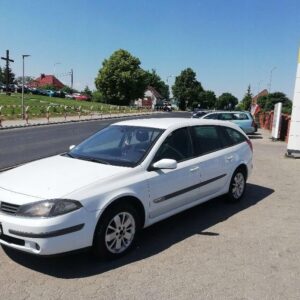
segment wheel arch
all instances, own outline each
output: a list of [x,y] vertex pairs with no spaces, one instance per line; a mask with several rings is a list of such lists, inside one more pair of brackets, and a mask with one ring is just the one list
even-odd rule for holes
[[146,217],[146,211],[144,206],[141,200],[134,196],[130,195],[125,195],[127,196],[121,196],[115,199],[114,199],[110,202],[104,207],[103,208],[101,213],[98,219],[94,232],[94,236],[93,240],[94,240],[98,225],[100,224],[106,212],[108,212],[108,211],[116,206],[123,204],[121,203],[132,205],[137,211],[140,217],[141,227],[142,228],[143,228],[145,223]]
[[246,181],[248,177],[248,168],[246,164],[247,163],[241,163],[235,170],[233,174],[238,170],[242,170],[243,171],[245,175],[245,176]]

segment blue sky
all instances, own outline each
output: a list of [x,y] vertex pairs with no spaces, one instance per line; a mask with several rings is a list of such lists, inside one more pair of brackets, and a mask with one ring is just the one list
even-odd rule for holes
[[[37,77],[41,73],[54,74],[54,63],[56,74],[63,74],[74,68],[74,86],[80,89],[87,85],[94,90],[94,80],[103,60],[111,55],[113,51],[122,48],[140,58],[143,68],[150,69],[154,68],[164,81],[170,75],[178,75],[185,67],[190,67],[197,73],[197,77],[205,89],[213,90],[218,96],[223,92],[230,92],[241,99],[250,83],[254,94],[260,89],[267,88],[270,80],[270,72],[274,67],[272,79],[272,91],[282,91],[292,98],[294,87],[298,48],[300,44],[300,0],[187,0],[183,1],[159,0],[92,0],[88,1],[76,0],[0,0],[0,53],[3,57],[7,48],[15,62],[12,67],[17,76],[22,74],[21,54],[32,54],[26,61],[26,74]],[[65,84],[70,84],[69,76],[58,76]],[[169,83],[173,84],[175,77],[169,77]],[[4,61],[0,61],[0,65],[4,67]]]

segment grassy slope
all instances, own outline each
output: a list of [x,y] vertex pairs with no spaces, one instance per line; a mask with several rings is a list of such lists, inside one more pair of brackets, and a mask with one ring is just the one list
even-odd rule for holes
[[[29,112],[30,116],[44,116],[46,112],[48,106],[51,106],[50,111],[51,115],[59,115],[63,114],[66,106],[68,114],[77,114],[80,106],[81,108],[82,114],[88,114],[91,110],[95,112],[101,112],[106,113],[119,111],[118,107],[96,102],[78,101],[70,99],[65,99],[38,95],[24,94],[24,105],[30,107]],[[4,94],[0,94],[0,106],[3,106],[1,113],[7,118],[11,119],[20,117],[21,111],[21,94],[17,93],[15,94],[13,93],[10,97]],[[128,111],[129,108],[122,107],[121,110],[124,111],[124,110]]]

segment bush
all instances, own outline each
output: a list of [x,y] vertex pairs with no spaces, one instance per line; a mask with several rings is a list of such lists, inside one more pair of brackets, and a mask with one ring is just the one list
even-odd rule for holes
[[94,91],[92,94],[92,100],[96,102],[106,103],[105,102],[105,101],[104,97],[101,92],[97,91]]

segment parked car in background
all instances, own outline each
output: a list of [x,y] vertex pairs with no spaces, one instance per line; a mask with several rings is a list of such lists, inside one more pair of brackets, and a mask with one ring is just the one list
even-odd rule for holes
[[80,101],[90,101],[90,97],[87,96],[80,93],[74,93],[73,95],[72,93],[73,99]]
[[174,118],[128,120],[113,124],[90,137],[64,154],[50,157],[26,164],[0,174],[0,244],[36,255],[48,255],[61,253],[88,247],[92,247],[94,254],[103,258],[116,258],[126,253],[133,247],[137,234],[141,229],[187,209],[221,195],[226,194],[230,202],[240,201],[244,194],[247,180],[252,170],[252,144],[248,137],[236,124],[213,120]]
[[197,110],[193,112],[191,118],[200,118],[209,113],[210,112],[212,111],[206,110]]
[[213,119],[226,121],[230,121],[236,124],[247,134],[254,134],[257,130],[257,125],[254,120],[250,112],[246,111],[215,111],[210,113],[209,113],[201,117],[203,119]]

